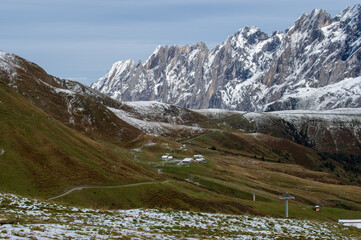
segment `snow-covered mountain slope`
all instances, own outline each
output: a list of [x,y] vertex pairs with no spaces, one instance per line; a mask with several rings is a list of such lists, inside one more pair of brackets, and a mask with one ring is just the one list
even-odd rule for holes
[[[197,127],[181,125],[176,123],[178,119],[174,119],[174,123],[170,123],[159,121],[153,121],[146,116],[156,117],[155,113],[156,114],[164,115],[166,109],[161,109],[155,110],[151,107],[156,107],[163,104],[160,104],[145,102],[145,105],[141,105],[140,103],[136,104],[136,108],[132,108],[139,112],[135,115],[133,111],[125,111],[121,109],[109,108],[112,112],[122,120],[126,122],[134,127],[144,131],[149,134],[158,135],[163,135],[175,137],[187,137],[204,132],[207,130]],[[163,107],[168,108],[168,106],[164,104]],[[151,112],[148,111],[153,109],[153,111]],[[169,118],[173,119],[170,115]],[[162,119],[166,121],[168,119]]]
[[311,119],[318,119],[329,122],[341,122],[348,123],[352,124],[352,122],[356,123],[361,121],[361,108],[338,108],[340,109],[328,110],[325,111],[299,110],[277,111],[268,113],[269,114],[277,116],[289,121],[297,121],[296,119],[308,118]]
[[[361,108],[342,108],[331,110],[294,110],[267,112],[243,112],[218,109],[194,110],[198,113],[206,116],[209,120],[214,119],[218,127],[237,129],[247,133],[260,133],[290,140],[294,142],[314,149],[320,152],[336,154],[343,153],[350,155],[360,156],[361,152]],[[205,124],[199,124],[202,126],[210,125],[208,120]]]
[[156,122],[160,122],[174,124],[186,124],[199,121],[207,119],[202,115],[188,109],[173,105],[163,103],[154,101],[140,101],[138,102],[123,102],[124,107],[123,108],[131,117],[136,118],[143,120]]
[[114,99],[129,101],[145,101],[154,100],[195,109],[208,108],[218,108],[247,111],[267,111],[293,109],[332,109],[342,107],[361,107],[361,67],[361,4],[347,8],[333,18],[323,10],[315,10],[310,14],[303,14],[292,27],[284,32],[275,32],[271,34],[266,34],[256,27],[246,27],[241,29],[218,46],[211,50],[202,42],[189,46],[180,47],[176,46],[159,46],[144,64],[128,60],[115,63],[107,74],[91,86]]

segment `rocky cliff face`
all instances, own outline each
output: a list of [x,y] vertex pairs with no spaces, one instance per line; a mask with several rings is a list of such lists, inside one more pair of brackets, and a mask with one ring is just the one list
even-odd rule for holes
[[205,44],[201,42],[195,45],[182,47],[174,46],[158,47],[144,64],[128,60],[115,63],[107,74],[91,86],[96,89],[117,100],[131,101],[154,100],[178,105],[190,108],[223,108],[235,110],[258,111],[266,111],[292,109],[332,109],[342,107],[361,107],[361,70],[361,5],[346,9],[333,18],[323,10],[315,10],[310,14],[304,14],[296,21],[294,26],[284,32],[275,32],[271,34],[266,34],[256,27],[246,27],[240,30],[214,49],[209,50]]

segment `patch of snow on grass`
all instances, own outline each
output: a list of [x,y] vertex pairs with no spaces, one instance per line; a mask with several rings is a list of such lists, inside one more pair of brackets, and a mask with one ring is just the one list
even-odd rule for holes
[[172,124],[159,122],[154,122],[142,120],[133,117],[127,112],[119,109],[111,108],[107,108],[112,111],[114,113],[121,119],[131,125],[139,129],[146,131],[147,133],[160,135],[169,134],[180,131],[188,131],[192,133],[199,133],[204,132],[204,129],[197,127],[188,126]]
[[208,109],[192,109],[192,111],[193,111],[200,114],[204,116],[207,116],[218,119],[223,118],[229,116],[231,116],[235,114],[242,114],[246,112],[238,111],[234,111],[223,109],[218,109],[210,108]]
[[75,95],[75,93],[73,91],[66,89],[57,88],[53,87],[53,89],[54,89],[56,93],[60,94],[61,93],[68,95]]
[[341,109],[327,110],[320,111],[314,110],[293,110],[281,111],[269,112],[268,114],[279,116],[279,117],[289,121],[304,118],[314,119],[318,119],[329,122],[351,122],[356,121],[361,122],[361,108],[339,108]]
[[42,202],[10,194],[0,193],[0,219],[7,220],[12,220],[18,223],[0,225],[0,239],[62,239],[66,238],[85,239],[99,239],[118,238],[141,239],[258,239],[276,239],[286,237],[294,239],[304,238],[309,239],[353,239],[342,231],[348,227],[341,227],[334,223],[325,223],[303,220],[279,219],[267,217],[253,217],[241,215],[198,213],[183,211],[165,211],[153,209],[109,210],[104,211],[91,209],[68,207],[48,202]]

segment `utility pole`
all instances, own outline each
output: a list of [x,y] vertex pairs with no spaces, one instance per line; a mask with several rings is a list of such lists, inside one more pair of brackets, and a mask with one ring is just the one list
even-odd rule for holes
[[256,197],[256,193],[252,193],[253,197],[253,201],[257,200],[256,199],[255,195]]
[[295,199],[295,197],[291,195],[287,192],[283,195],[281,195],[280,194],[279,199],[284,199],[285,201],[286,206],[285,207],[285,214],[287,219],[288,217],[288,199]]

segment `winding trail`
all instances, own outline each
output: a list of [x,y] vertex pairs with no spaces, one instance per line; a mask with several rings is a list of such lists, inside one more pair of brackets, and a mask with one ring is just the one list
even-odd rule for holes
[[48,199],[46,200],[51,200],[59,198],[67,195],[74,191],[79,191],[85,189],[106,189],[117,188],[130,187],[143,185],[158,184],[162,184],[167,183],[172,180],[164,180],[166,181],[150,182],[144,182],[131,184],[112,186],[92,186],[76,187],[60,195]]
[[207,132],[198,136],[184,140],[180,141],[180,143],[186,143],[196,139],[199,138],[209,135],[215,132],[219,131],[221,130],[215,129],[213,130],[210,131],[212,132]]

